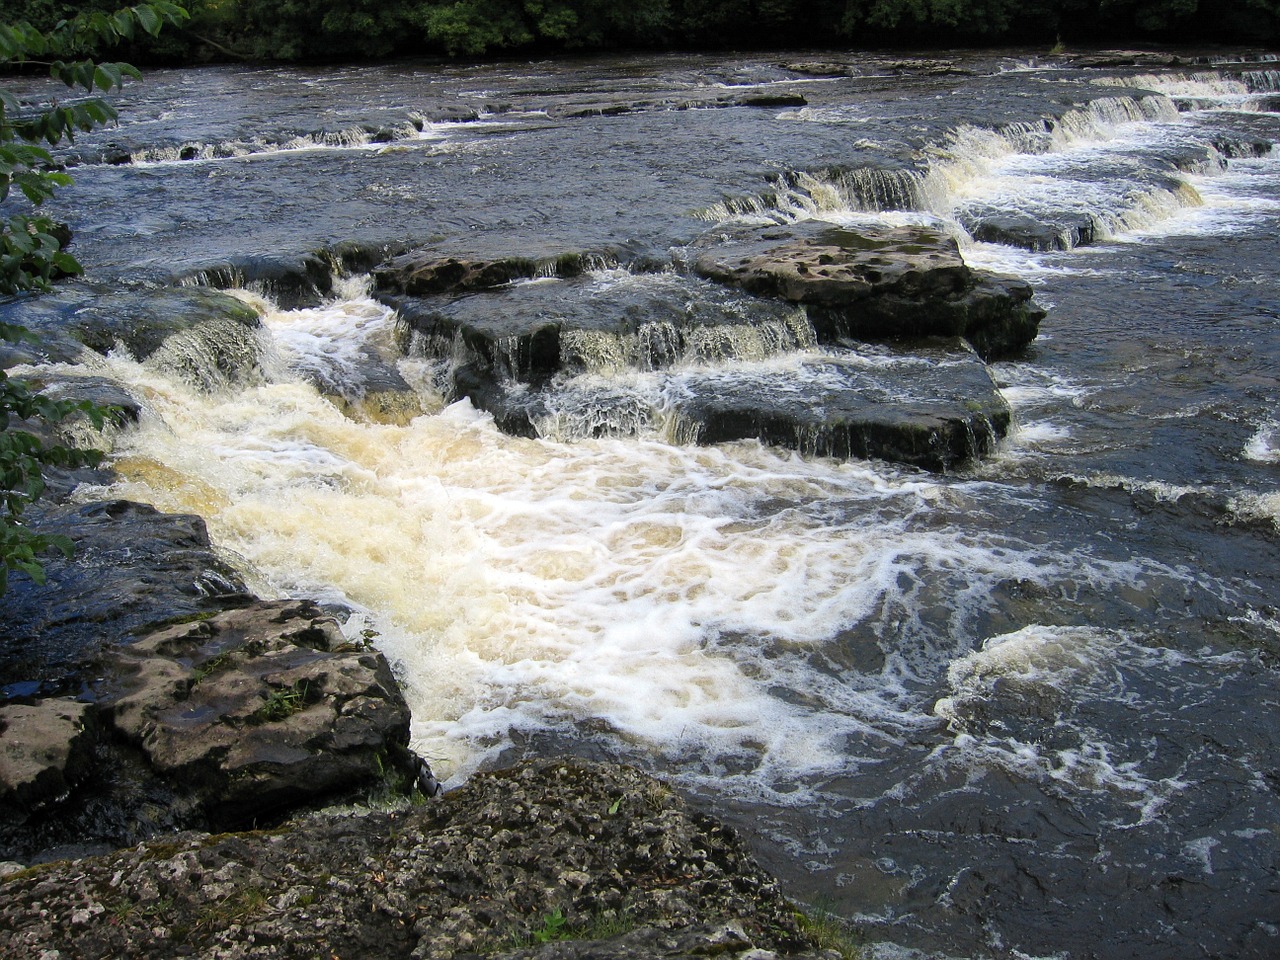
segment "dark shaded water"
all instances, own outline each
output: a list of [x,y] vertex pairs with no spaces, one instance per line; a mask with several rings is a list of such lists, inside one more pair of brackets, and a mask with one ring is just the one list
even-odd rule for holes
[[[959,236],[969,262],[1029,278],[1050,315],[1029,352],[992,368],[1020,425],[996,458],[966,473],[937,477],[881,464],[809,460],[752,444],[688,448],[660,414],[685,377],[746,382],[821,353],[738,348],[719,362],[657,372],[605,364],[564,387],[564,412],[535,441],[505,437],[466,404],[445,405],[450,356],[397,355],[394,317],[349,282],[321,308],[267,311],[260,377],[213,392],[118,355],[105,366],[150,405],[142,428],[120,441],[116,493],[206,515],[216,539],[263,592],[300,592],[351,603],[400,665],[415,712],[415,744],[454,779],[518,753],[575,749],[670,773],[743,831],[793,894],[849,920],[881,956],[1270,957],[1280,950],[1280,734],[1276,662],[1280,644],[1280,283],[1275,270],[1280,201],[1275,63],[1087,69],[1020,56],[968,54],[932,61],[846,56],[824,69],[795,56],[741,60],[676,57],[457,68],[374,67],[335,71],[218,69],[154,74],[122,103],[123,126],[77,145],[77,186],[59,201],[91,273],[125,282],[268,274],[325,245],[428,246],[453,255],[601,253],[592,281],[612,297],[689,296],[670,276],[625,269],[684,264],[685,245],[725,224],[806,218],[939,224]],[[378,357],[418,387],[424,416],[387,424],[345,416],[311,384],[354,385]],[[596,439],[602,396],[631,415]],[[761,92],[803,94],[805,105],[744,106]]]

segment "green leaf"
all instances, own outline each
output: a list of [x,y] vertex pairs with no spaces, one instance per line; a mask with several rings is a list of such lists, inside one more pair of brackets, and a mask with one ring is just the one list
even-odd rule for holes
[[133,8],[137,21],[148,34],[155,35],[160,31],[163,21],[159,13],[154,9],[144,4]]

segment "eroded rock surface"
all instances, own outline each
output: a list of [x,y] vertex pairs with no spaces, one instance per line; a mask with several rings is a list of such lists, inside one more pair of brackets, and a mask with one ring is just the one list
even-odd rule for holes
[[409,711],[384,657],[370,648],[348,642],[334,619],[309,601],[262,602],[206,619],[165,628],[102,656],[108,679],[100,695],[107,723],[142,750],[154,769],[200,801],[214,824],[237,825],[289,806],[311,803],[370,783],[401,762],[409,731]]
[[[436,803],[398,813],[306,818],[269,833],[179,836],[103,856],[53,864],[0,879],[0,954],[35,957],[52,950],[63,960],[114,957],[356,957],[366,960],[457,957],[499,952],[514,956],[723,956],[814,955],[789,904],[730,829],[692,810],[669,788],[631,769],[572,761],[543,761],[476,778]],[[539,936],[553,942],[565,936],[601,944],[584,953],[557,941],[538,946]]]
[[44,505],[27,509],[26,518],[39,533],[67,535],[76,545],[76,554],[69,559],[55,553],[44,559],[47,582],[39,585],[24,576],[13,576],[0,611],[0,695],[23,696],[77,693],[84,680],[82,664],[104,647],[132,639],[161,622],[218,611],[248,601],[240,577],[213,552],[203,520],[196,516],[165,514],[145,505],[119,500],[86,504]]
[[707,238],[693,265],[698,273],[719,282],[735,285],[755,293],[809,306],[809,316],[823,339],[911,339],[934,336],[960,336],[968,339],[985,359],[1022,350],[1036,335],[1043,312],[1033,304],[1031,286],[1020,280],[974,271],[965,264],[953,239],[925,227],[880,228],[852,230],[812,221],[788,226],[763,228]]

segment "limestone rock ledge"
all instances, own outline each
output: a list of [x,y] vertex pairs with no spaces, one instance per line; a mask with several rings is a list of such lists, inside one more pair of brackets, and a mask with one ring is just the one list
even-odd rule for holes
[[204,620],[164,628],[131,645],[111,650],[101,658],[111,679],[100,698],[106,722],[143,751],[155,771],[176,781],[203,803],[212,824],[232,825],[288,807],[338,793],[378,778],[389,754],[404,751],[408,741],[409,712],[385,658],[374,650],[347,642],[336,620],[308,601],[265,601]]
[[337,816],[313,815],[268,832],[214,835],[185,834],[101,856],[44,865],[0,879],[0,955],[85,960],[109,957],[156,958],[333,957],[387,960],[469,957],[719,957],[761,960],[780,955],[817,958],[818,954],[802,933],[792,907],[730,829],[692,809],[668,787],[628,767],[551,759],[479,776],[439,801],[395,813]]
[[404,795],[416,784],[429,792],[435,788],[427,769],[408,749],[410,713],[385,657],[362,642],[348,642],[334,617],[310,601],[257,601],[237,609],[198,616],[150,631],[132,644],[109,645],[79,667],[86,703],[64,698],[32,698],[0,705],[0,857],[29,863],[123,846],[177,829],[224,829],[275,823],[297,812],[381,794]]

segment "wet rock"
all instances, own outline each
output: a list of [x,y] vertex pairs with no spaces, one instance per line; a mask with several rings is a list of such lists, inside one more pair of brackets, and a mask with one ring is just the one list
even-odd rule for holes
[[[371,960],[460,957],[502,952],[523,957],[522,943],[547,956],[638,956],[726,955],[730,956],[813,955],[790,906],[731,830],[691,809],[669,788],[631,769],[572,761],[544,761],[478,777],[432,804],[398,813],[309,817],[268,833],[175,836],[106,855],[24,871],[0,880],[0,954],[25,957],[56,950],[63,960],[109,956],[167,958],[180,951],[198,956],[350,956]],[[537,939],[584,938],[593,945],[577,952],[567,941],[536,948]],[[626,934],[601,937],[609,928]]]
[[213,553],[203,520],[196,516],[163,514],[151,507],[121,500],[85,504],[36,504],[23,517],[37,533],[68,536],[77,547],[71,559],[55,553],[43,559],[48,582],[40,586],[21,573],[12,576],[0,613],[0,696],[77,693],[85,680],[85,662],[104,647],[130,640],[160,622],[217,611],[246,602],[245,588],[238,575]]
[[677,413],[686,424],[681,433],[705,444],[752,438],[814,455],[844,458],[877,458],[944,473],[992,453],[1011,425],[1011,413],[982,361],[961,343],[952,342],[869,356],[852,351],[806,360],[801,367],[783,373],[740,371],[731,380],[711,376],[688,383]]
[[880,228],[857,231],[811,222],[706,238],[693,266],[700,275],[754,292],[810,306],[809,314],[822,340],[964,336],[985,359],[1019,351],[1035,337],[1043,312],[1031,302],[1032,290],[1024,281],[972,271],[963,261],[953,239],[924,227]]
[[85,348],[103,354],[122,347],[138,360],[150,359],[175,338],[192,336],[193,331],[205,330],[213,334],[202,339],[216,368],[233,373],[244,359],[238,348],[260,325],[258,312],[242,301],[219,291],[200,287],[134,288],[86,283],[67,283],[44,295],[19,299],[0,306],[0,320],[27,327],[40,341],[31,347],[32,359],[69,362],[79,361]]
[[495,378],[538,383],[558,373],[664,369],[680,363],[704,363],[767,355],[813,342],[802,312],[791,306],[747,295],[699,279],[671,274],[631,274],[619,272],[563,281],[522,284],[450,299],[385,298],[398,312],[407,326],[439,355],[450,356],[456,342],[466,347]]
[[[776,960],[781,954],[775,950],[765,949],[736,922],[719,925],[701,925],[679,930],[644,927],[609,939],[553,941],[539,946],[496,954],[497,960],[650,960],[655,957],[664,960],[698,960],[709,956],[722,957],[728,960]],[[839,954],[833,951],[822,952],[806,950],[800,953],[783,952],[792,959],[837,960]]]
[[973,209],[964,219],[963,224],[973,238],[978,241],[1013,246],[1038,252],[1069,249],[1093,243],[1097,235],[1098,223],[1087,213],[1060,215],[1051,220],[1028,214],[990,209]]
[[790,92],[780,92],[778,93],[761,93],[742,96],[737,101],[741,106],[770,108],[802,107],[808,105],[808,101],[802,94]]
[[309,601],[260,602],[194,622],[170,626],[103,655],[101,662],[108,678],[99,695],[108,724],[142,749],[154,769],[200,800],[214,824],[246,824],[278,810],[341,795],[377,780],[405,754],[410,714],[383,655],[345,639],[337,622]]
[[0,707],[0,815],[8,820],[20,819],[66,795],[74,784],[83,777],[88,767],[93,737],[93,718],[87,705],[67,700],[46,700],[31,704],[10,704]]
[[[841,344],[853,322],[831,304],[864,292],[876,282],[856,273],[816,282],[796,271],[777,281],[791,295],[782,299],[762,297],[697,277],[672,273],[634,274],[617,271],[574,279],[510,285],[457,297],[387,297],[413,335],[414,349],[454,359],[453,392],[491,415],[505,433],[565,440],[662,430],[681,442],[711,443],[751,438],[821,456],[882,458],[942,472],[991,453],[1010,425],[1010,413],[975,350],[961,339],[854,350]],[[919,256],[938,261],[916,278],[900,263],[885,268],[901,272],[895,288],[982,291],[986,278],[972,278],[959,260],[931,250]],[[972,311],[999,300],[997,292],[972,298]],[[973,336],[982,344],[990,329],[977,322]],[[821,340],[831,343],[822,356],[814,350]],[[865,326],[875,314],[869,309],[858,320]]]
[[473,258],[444,255],[431,250],[409,252],[396,257],[373,271],[378,288],[382,291],[417,296],[488,289],[522,279],[537,277],[574,277],[595,266],[614,260],[613,254],[569,251],[543,256],[502,256],[483,258]]

